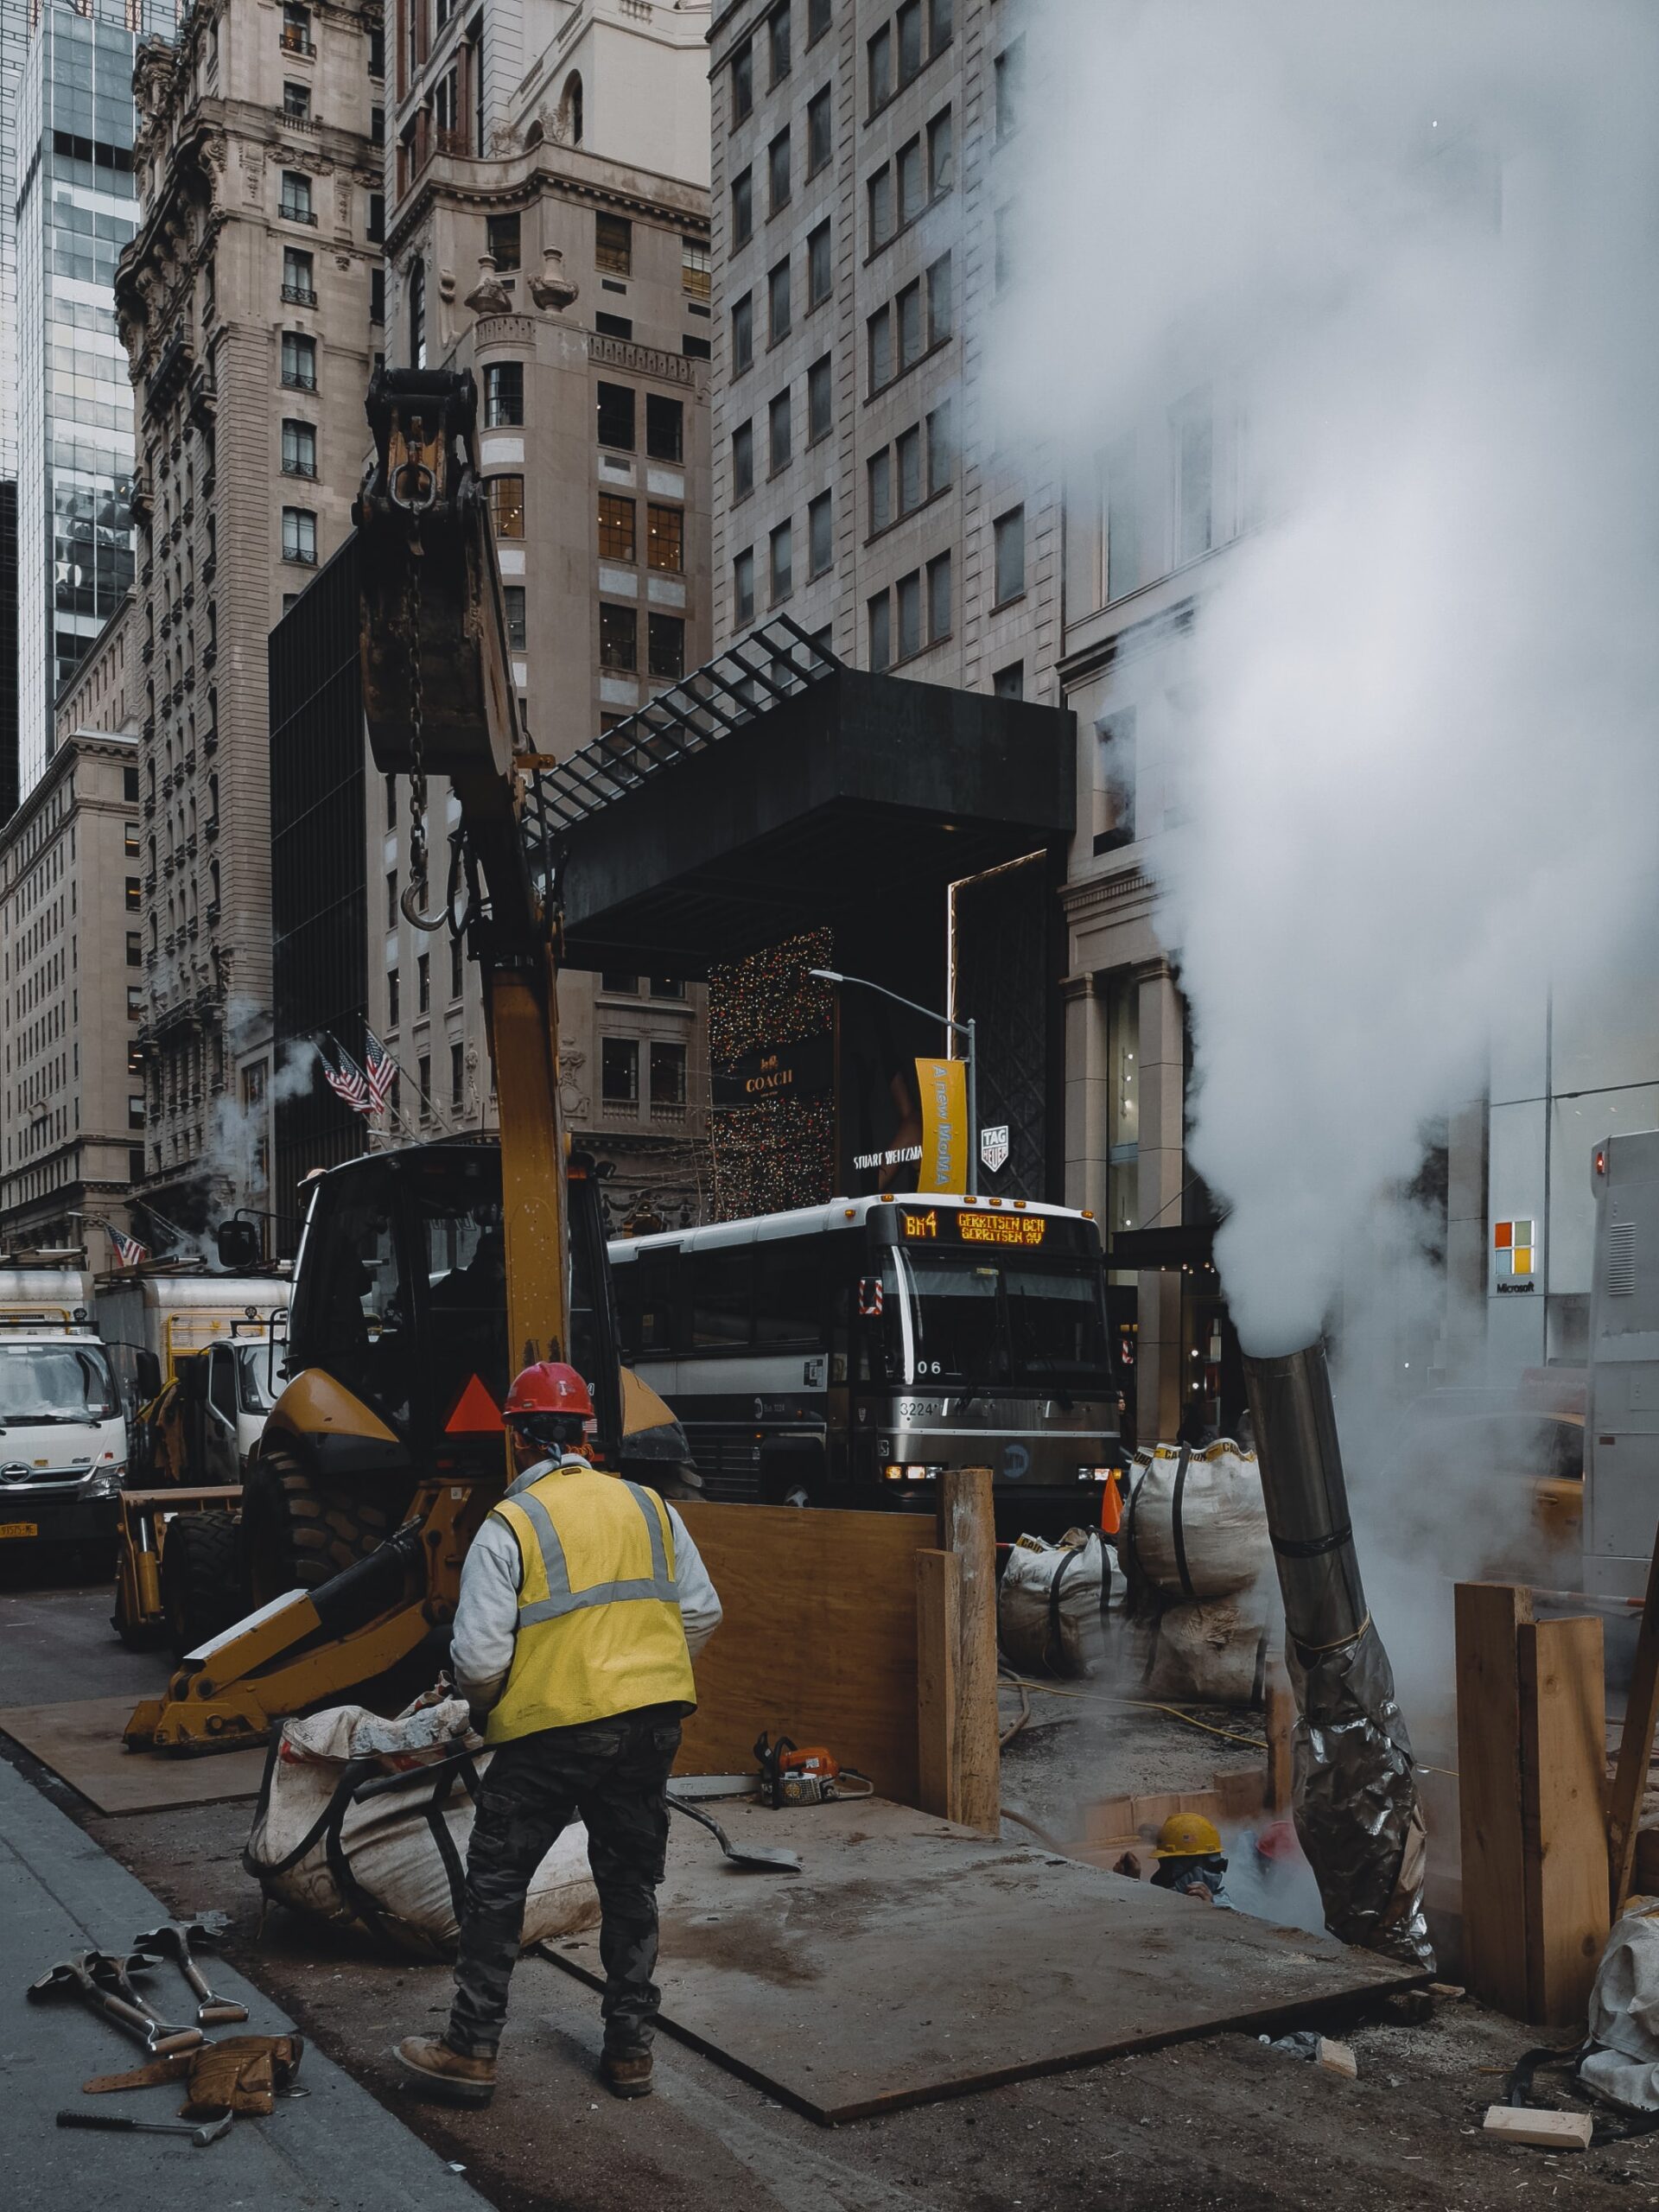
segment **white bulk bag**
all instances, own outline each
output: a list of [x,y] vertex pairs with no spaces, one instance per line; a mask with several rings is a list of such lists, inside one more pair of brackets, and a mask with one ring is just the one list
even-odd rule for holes
[[[404,1955],[441,1959],[454,1954],[476,1793],[493,1757],[470,1729],[463,1700],[420,1706],[391,1720],[350,1706],[284,1724],[270,1752],[243,1864],[269,1898],[309,1916],[362,1930],[383,1948]],[[601,1914],[587,1861],[585,1828],[573,1822],[545,1857],[531,1883],[522,1940],[524,1947],[594,1926]]]
[[1148,1454],[1136,1456],[1140,1471],[1132,1481],[1121,1543],[1141,1576],[1167,1597],[1189,1602],[1212,1599],[1249,1589],[1272,1570],[1272,1555],[1257,1459],[1226,1438],[1202,1450],[1160,1444]]
[[1010,1548],[998,1591],[998,1637],[1003,1653],[1016,1670],[1072,1677],[1090,1675],[1091,1651],[1098,1647],[1103,1592],[1109,1593],[1109,1571],[1099,1531],[1074,1529],[1058,1545],[1024,1534]]
[[1659,1904],[1651,1897],[1633,1897],[1611,1932],[1599,1962],[1588,2006],[1587,2038],[1578,2069],[1579,2084],[1596,2097],[1626,2111],[1649,2113],[1659,2110]]
[[1247,1596],[1166,1606],[1152,1626],[1143,1687],[1151,1698],[1244,1707],[1260,1706],[1263,1700],[1268,1633],[1262,1609]]

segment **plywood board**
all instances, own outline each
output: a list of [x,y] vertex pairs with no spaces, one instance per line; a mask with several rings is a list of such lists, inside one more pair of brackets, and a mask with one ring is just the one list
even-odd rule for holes
[[[733,1841],[760,1840],[798,1849],[805,1866],[796,1878],[739,1873],[684,1822],[673,1832],[662,1900],[663,2026],[739,2075],[822,2123],[850,2120],[1230,2028],[1260,2031],[1307,2022],[1312,2007],[1429,1979],[1332,1941],[1211,1908],[1038,1849],[1010,1846],[902,1806],[869,1799],[773,1815],[752,1803],[721,1808]],[[550,1946],[545,1955],[588,1982],[600,1982],[596,1933]]]
[[1526,1850],[1529,2018],[1556,2025],[1581,2022],[1609,1928],[1607,1840],[1605,1822],[1604,1681],[1602,1624],[1599,1617],[1586,1616],[1522,1624],[1517,1641],[1523,1754],[1523,1826]]
[[686,1724],[677,1772],[739,1772],[753,1767],[753,1746],[762,1731],[829,1748],[840,1761],[872,1777],[880,1793],[914,1804],[918,1792],[917,1554],[938,1542],[932,1516],[687,1503],[680,1508],[720,1597],[725,1619],[696,1662],[698,1709]]
[[957,1661],[959,1646],[960,1560],[955,1554],[923,1549],[915,1555],[918,1580],[918,1789],[916,1802],[922,1809],[949,1818],[957,1814]]
[[128,1752],[121,1736],[134,1706],[132,1696],[0,1709],[0,1729],[105,1814],[120,1815],[256,1796],[266,1759],[264,1747],[190,1758]]
[[1518,1632],[1530,1609],[1527,1593],[1509,1585],[1465,1582],[1455,1588],[1456,1658],[1463,1919],[1463,1967],[1470,1986],[1484,2000],[1515,2018],[1528,2018],[1526,1917],[1518,1675]]

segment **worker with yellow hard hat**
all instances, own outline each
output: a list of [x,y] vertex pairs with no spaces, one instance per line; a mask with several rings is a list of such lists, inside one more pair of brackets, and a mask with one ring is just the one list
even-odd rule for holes
[[1205,1815],[1189,1812],[1172,1814],[1162,1824],[1154,1856],[1158,1863],[1152,1878],[1153,1885],[1230,1910],[1234,1909],[1223,1887],[1228,1862],[1222,1851],[1222,1839],[1214,1823]]

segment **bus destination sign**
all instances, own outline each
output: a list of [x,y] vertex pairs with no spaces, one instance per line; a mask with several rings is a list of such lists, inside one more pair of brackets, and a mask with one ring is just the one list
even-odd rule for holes
[[899,1210],[903,1236],[908,1241],[923,1242],[950,1238],[953,1230],[963,1244],[1034,1248],[1043,1244],[1048,1224],[1046,1217],[1027,1213],[982,1212],[974,1209],[917,1210],[902,1206]]

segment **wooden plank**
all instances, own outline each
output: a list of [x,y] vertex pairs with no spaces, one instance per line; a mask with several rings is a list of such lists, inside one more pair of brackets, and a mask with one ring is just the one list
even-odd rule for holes
[[[719,1815],[736,1842],[785,1843],[803,1854],[802,1873],[775,1882],[739,1873],[690,1822],[675,1822],[661,1897],[663,2028],[768,2094],[823,2123],[847,2120],[1230,2028],[1256,2032],[1335,2024],[1357,1998],[1421,1984],[1429,1978],[1320,1936],[1215,1910],[1034,1846],[1007,1845],[915,1811],[869,1798],[776,1814],[748,1803],[722,1805]],[[602,1979],[595,1930],[556,1943],[544,1955],[595,1986]]]
[[1618,1918],[1630,1893],[1634,1869],[1637,1825],[1649,1775],[1656,1726],[1659,1724],[1659,1539],[1657,1535],[1650,1566],[1614,1777],[1608,1800],[1607,1830],[1611,1917]]
[[956,1664],[959,1645],[960,1560],[955,1554],[925,1549],[915,1554],[917,1581],[917,1702],[918,1807],[948,1819],[957,1818],[959,1783],[956,1738],[957,1713]]
[[1282,1659],[1274,1659],[1269,1664],[1265,1691],[1265,1722],[1268,1751],[1264,1809],[1270,1817],[1282,1817],[1290,1812],[1293,1800],[1293,1747],[1295,1712],[1294,1699]]
[[914,1804],[918,1788],[916,1554],[934,1546],[935,1527],[925,1516],[687,1503],[680,1508],[723,1605],[723,1623],[696,1662],[699,1708],[687,1721],[677,1772],[733,1773],[753,1768],[753,1747],[762,1730],[830,1749],[841,1762],[869,1776],[884,1796]]
[[958,1556],[961,1570],[958,1610],[959,1634],[957,1679],[956,1757],[958,1772],[957,1817],[969,1827],[995,1834],[1001,1827],[1000,1732],[997,1703],[996,1568],[993,1477],[989,1468],[944,1469],[938,1479],[938,1503],[940,1547]]
[[132,1709],[133,1697],[124,1696],[0,1709],[0,1728],[105,1814],[125,1815],[256,1796],[266,1763],[264,1746],[192,1757],[127,1752],[121,1734]]
[[1459,1583],[1454,1593],[1465,1975],[1476,1994],[1515,2018],[1527,2017],[1526,1901],[1518,1678],[1518,1630],[1531,1614],[1529,1593],[1506,1584]]
[[1589,2149],[1592,2140],[1594,2122],[1590,2113],[1553,2111],[1539,2108],[1494,2105],[1488,2107],[1483,2122],[1484,2130],[1514,2143],[1554,2150]]
[[1577,1617],[1520,1624],[1518,1643],[1526,1896],[1528,2018],[1556,2026],[1581,2022],[1610,1924],[1604,1811],[1605,1771],[1603,1627],[1598,1617]]

